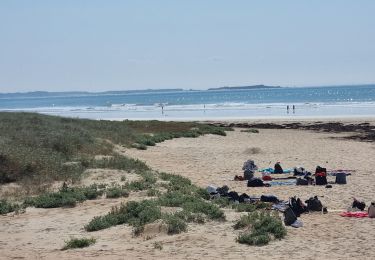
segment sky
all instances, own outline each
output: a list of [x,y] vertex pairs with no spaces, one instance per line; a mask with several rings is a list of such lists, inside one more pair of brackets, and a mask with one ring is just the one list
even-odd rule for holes
[[96,91],[171,88],[198,89],[227,86],[239,86],[259,84],[289,86],[308,86],[375,83],[375,1],[371,0],[214,0],[148,0],[119,1],[111,0],[44,0],[0,0],[0,92],[51,91]]

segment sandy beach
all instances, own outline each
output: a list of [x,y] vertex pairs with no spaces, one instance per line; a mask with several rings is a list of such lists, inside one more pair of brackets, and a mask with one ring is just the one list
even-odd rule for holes
[[[321,259],[375,259],[375,220],[368,218],[361,219],[340,217],[339,213],[350,206],[353,197],[365,201],[367,205],[374,200],[375,176],[373,172],[375,153],[375,143],[343,139],[349,133],[326,133],[303,130],[279,129],[260,129],[258,133],[247,133],[236,127],[235,131],[227,132],[227,136],[208,135],[197,138],[180,138],[166,141],[144,151],[119,147],[117,152],[144,161],[155,170],[182,175],[192,180],[194,184],[204,187],[210,184],[218,186],[227,185],[233,190],[256,196],[271,194],[285,200],[292,196],[296,196],[304,200],[317,195],[328,209],[328,214],[312,213],[300,216],[304,226],[300,228],[287,227],[288,234],[285,239],[273,241],[267,246],[256,247],[239,244],[235,240],[238,234],[233,228],[234,221],[242,214],[225,209],[227,222],[208,222],[204,225],[190,224],[187,232],[172,236],[159,232],[154,236],[152,229],[142,237],[133,238],[130,226],[122,225],[88,234],[82,227],[95,216],[105,214],[113,206],[125,201],[142,198],[146,195],[140,191],[125,199],[98,200],[83,202],[74,208],[62,209],[42,209],[28,208],[24,214],[0,216],[0,259],[149,259]],[[273,167],[278,160],[285,169],[301,166],[312,172],[318,164],[329,169],[347,169],[354,170],[346,185],[334,185],[330,190],[322,186],[278,186],[255,188],[246,187],[246,182],[233,181],[233,176],[242,174],[242,164],[249,159],[254,160],[259,168]],[[97,237],[97,244],[83,249],[64,251],[60,250],[65,240],[73,236]],[[86,184],[102,178],[120,182],[119,174],[103,170],[92,170],[84,182]],[[163,244],[163,250],[154,248],[155,241]],[[330,182],[335,177],[329,177]]]

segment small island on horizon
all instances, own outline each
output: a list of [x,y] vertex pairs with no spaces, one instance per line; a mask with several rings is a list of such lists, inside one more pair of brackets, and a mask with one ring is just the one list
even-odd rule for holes
[[234,87],[227,86],[215,88],[210,88],[208,89],[209,91],[214,90],[241,90],[258,89],[268,89],[281,88],[281,86],[275,86],[257,85],[254,85],[250,86],[232,86]]

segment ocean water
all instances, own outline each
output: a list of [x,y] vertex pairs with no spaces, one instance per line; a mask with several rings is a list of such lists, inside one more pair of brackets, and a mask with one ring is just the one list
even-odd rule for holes
[[[288,118],[311,117],[315,118],[328,117],[375,117],[375,85],[360,86],[315,87],[237,90],[175,91],[136,93],[88,93],[45,95],[43,93],[18,96],[12,96],[0,94],[0,111],[22,111],[81,118],[123,120],[121,119],[191,120],[226,119],[266,118]],[[295,110],[291,109],[294,104]],[[290,107],[289,112],[286,106]]]

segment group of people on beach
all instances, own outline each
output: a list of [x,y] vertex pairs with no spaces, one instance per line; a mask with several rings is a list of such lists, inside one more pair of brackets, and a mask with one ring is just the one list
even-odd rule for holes
[[[295,112],[295,105],[292,105],[292,108],[294,114]],[[289,109],[290,109],[289,105],[287,105],[287,113],[289,113]]]

